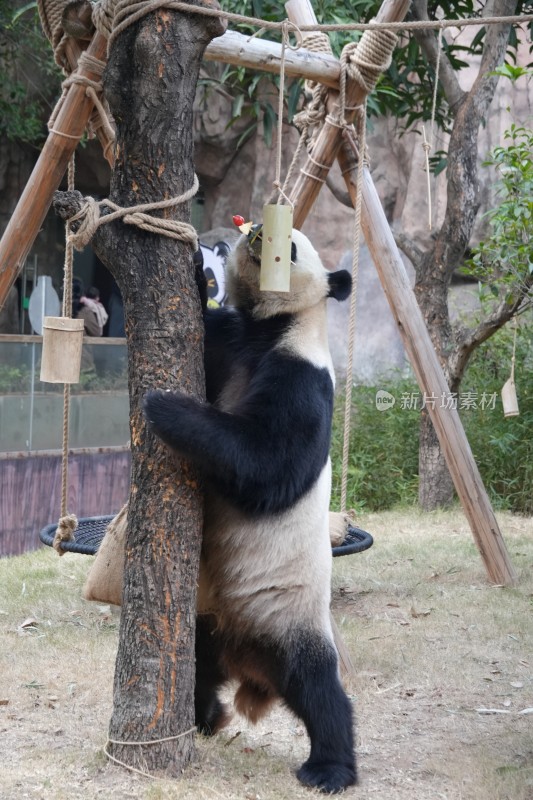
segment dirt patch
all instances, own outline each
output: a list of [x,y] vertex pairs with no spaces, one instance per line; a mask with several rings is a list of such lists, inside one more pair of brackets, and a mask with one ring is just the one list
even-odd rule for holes
[[[490,587],[464,517],[458,512],[426,515],[393,512],[362,517],[360,523],[375,535],[375,546],[364,554],[335,560],[333,612],[353,659],[356,674],[346,683],[356,714],[360,786],[346,792],[346,797],[392,800],[533,800],[533,619],[533,521],[506,515],[499,517],[510,554],[519,574],[519,585],[509,590]],[[67,554],[62,560],[46,548],[32,555],[0,560],[0,794],[2,800],[95,798],[154,800],[222,797],[255,800],[307,799],[312,794],[297,783],[293,773],[308,753],[308,739],[299,721],[279,707],[255,729],[236,717],[231,727],[212,740],[197,737],[198,758],[179,781],[149,780],[109,764],[102,752],[112,708],[112,682],[118,630],[118,611],[81,600],[81,587],[91,559]]]

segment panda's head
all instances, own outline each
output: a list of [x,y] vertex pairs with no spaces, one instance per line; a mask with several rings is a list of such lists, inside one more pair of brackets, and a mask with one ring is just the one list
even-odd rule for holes
[[242,235],[228,258],[226,270],[226,286],[229,304],[248,312],[258,319],[265,318],[287,313],[293,314],[305,310],[330,297],[340,300],[347,299],[351,290],[351,275],[345,270],[330,272],[325,269],[318,254],[306,236],[298,230],[293,229],[291,251],[290,292],[260,291],[260,275],[261,239]]

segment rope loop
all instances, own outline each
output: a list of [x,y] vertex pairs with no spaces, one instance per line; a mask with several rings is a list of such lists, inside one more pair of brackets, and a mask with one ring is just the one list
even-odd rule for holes
[[[79,212],[69,219],[70,224],[81,220],[78,230],[69,234],[68,241],[76,250],[82,250],[91,239],[100,226],[120,219],[126,224],[134,225],[146,231],[163,235],[173,239],[189,243],[195,252],[198,248],[198,236],[195,228],[187,222],[151,216],[150,211],[172,208],[191,199],[198,192],[199,182],[195,174],[192,187],[181,195],[166,200],[123,208],[108,199],[97,201],[89,196],[85,197]],[[112,213],[102,214],[104,208],[110,208]]]
[[371,93],[375,87],[380,76],[391,64],[392,56],[397,40],[397,34],[390,30],[376,29],[374,30],[366,30],[358,42],[352,42],[346,45],[341,58],[346,66],[347,77],[351,80],[356,81],[367,94]]
[[[94,138],[98,129],[103,127],[108,143],[103,156],[107,156],[107,151],[115,142],[115,131],[110,110],[107,102],[103,96],[103,90],[101,79],[106,63],[83,51],[79,57],[77,70],[69,75],[62,83],[62,93],[52,112],[48,124],[49,132],[71,139],[78,139],[80,138],[59,130],[55,127],[58,116],[64,104],[70,87],[77,84],[85,87],[86,94],[92,101],[94,108],[87,127],[89,138]],[[90,71],[96,75],[99,80],[93,80],[80,72],[82,70]]]

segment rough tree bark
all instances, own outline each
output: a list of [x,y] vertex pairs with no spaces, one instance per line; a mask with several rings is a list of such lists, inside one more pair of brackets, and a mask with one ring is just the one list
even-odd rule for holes
[[[113,757],[152,773],[178,775],[194,754],[194,735],[145,746],[112,743],[158,740],[179,735],[194,726],[194,640],[197,575],[202,522],[200,489],[195,472],[185,463],[173,458],[147,429],[142,411],[144,392],[155,387],[175,388],[203,397],[203,328],[190,246],[119,223],[99,228],[92,245],[116,279],[124,298],[128,350],[132,468],[122,612],[114,686],[114,705],[109,734]],[[168,198],[184,193],[193,183],[192,109],[201,58],[208,41],[224,31],[218,20],[160,9],[127,28],[113,45],[103,84],[117,125],[116,161],[111,183],[110,198],[123,207]],[[185,203],[164,214],[190,222],[190,204]]]

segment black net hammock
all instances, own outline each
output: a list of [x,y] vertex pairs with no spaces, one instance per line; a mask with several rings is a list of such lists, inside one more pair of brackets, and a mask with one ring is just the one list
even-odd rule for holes
[[[95,555],[104,537],[108,525],[113,520],[115,515],[107,515],[82,518],[78,520],[78,527],[74,533],[75,539],[68,541],[63,541],[60,546],[64,551],[88,555]],[[371,547],[373,543],[373,538],[371,534],[359,528],[348,525],[344,540],[340,545],[332,547],[332,556],[337,557],[359,553]],[[41,542],[48,546],[52,546],[58,523],[52,523],[42,529],[39,537]]]

